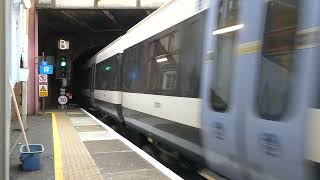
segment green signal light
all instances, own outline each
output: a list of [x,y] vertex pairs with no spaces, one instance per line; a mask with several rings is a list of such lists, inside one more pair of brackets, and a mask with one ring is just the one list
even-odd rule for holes
[[108,72],[112,71],[112,67],[110,66],[106,66],[105,69],[106,72]]
[[66,66],[66,62],[64,61],[61,62],[61,67],[65,67]]

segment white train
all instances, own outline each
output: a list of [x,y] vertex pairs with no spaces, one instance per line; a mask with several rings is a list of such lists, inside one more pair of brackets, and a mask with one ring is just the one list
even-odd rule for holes
[[110,116],[125,127],[134,129],[144,141],[162,150],[168,154],[191,160],[200,166],[205,166],[227,178],[243,180],[268,179],[316,179],[320,161],[320,132],[316,129],[320,124],[319,97],[319,64],[320,0],[213,0],[209,2],[201,0],[174,0],[153,13],[93,57],[83,68],[84,84],[83,93],[91,106]]
[[200,131],[201,122],[200,113],[201,101],[199,97],[200,87],[200,78],[202,62],[203,46],[202,40],[206,14],[208,5],[205,1],[191,0],[187,3],[183,0],[174,0],[154,12],[95,55],[82,67],[83,85],[82,93],[87,104],[114,119],[116,123],[137,131],[141,140],[153,145],[164,151],[169,155],[184,157],[204,163]]
[[202,71],[202,93],[203,97],[202,116],[202,128],[204,143],[205,157],[211,169],[231,179],[279,179],[283,180],[292,179],[302,180],[307,179],[320,179],[312,170],[319,171],[320,154],[319,143],[319,121],[319,78],[319,47],[320,1],[308,0],[213,0],[208,12],[208,19],[206,27],[205,50],[206,54]]

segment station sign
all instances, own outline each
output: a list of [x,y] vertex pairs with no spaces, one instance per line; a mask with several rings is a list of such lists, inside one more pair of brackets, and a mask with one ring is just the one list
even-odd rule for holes
[[53,65],[40,65],[39,71],[40,69],[40,74],[53,74]]
[[69,41],[67,41],[62,39],[60,40],[59,40],[58,44],[58,48],[61,50],[69,50],[69,43],[70,45]]
[[48,75],[46,74],[39,74],[39,97],[47,97],[48,95]]
[[46,63],[48,62],[43,60],[41,63],[41,65],[39,67],[39,72],[40,70],[39,74],[53,74],[53,65],[49,65]]

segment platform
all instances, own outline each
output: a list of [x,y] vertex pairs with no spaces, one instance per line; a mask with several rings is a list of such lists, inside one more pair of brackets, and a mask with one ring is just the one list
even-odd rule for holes
[[30,143],[39,143],[44,145],[45,151],[42,155],[41,171],[27,172],[19,170],[19,153],[20,143],[18,145],[14,144],[23,141],[19,139],[19,131],[12,131],[11,136],[12,147],[10,158],[10,175],[13,180],[27,179],[38,180],[48,179],[63,180],[83,180],[88,179],[92,180],[109,179],[125,179],[136,180],[152,179],[156,180],[169,179],[182,179],[146,153],[124,138],[83,109],[76,109],[66,112],[55,112],[47,113],[43,116],[32,116],[28,118],[29,128],[27,133]]

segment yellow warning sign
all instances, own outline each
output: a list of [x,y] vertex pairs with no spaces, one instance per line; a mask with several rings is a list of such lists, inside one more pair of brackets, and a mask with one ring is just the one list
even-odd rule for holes
[[47,91],[45,87],[43,85],[40,90],[41,91]]
[[39,85],[39,97],[47,97],[48,95],[48,86],[46,85]]
[[39,97],[48,97],[48,92],[46,91],[47,92],[41,91],[39,93]]

